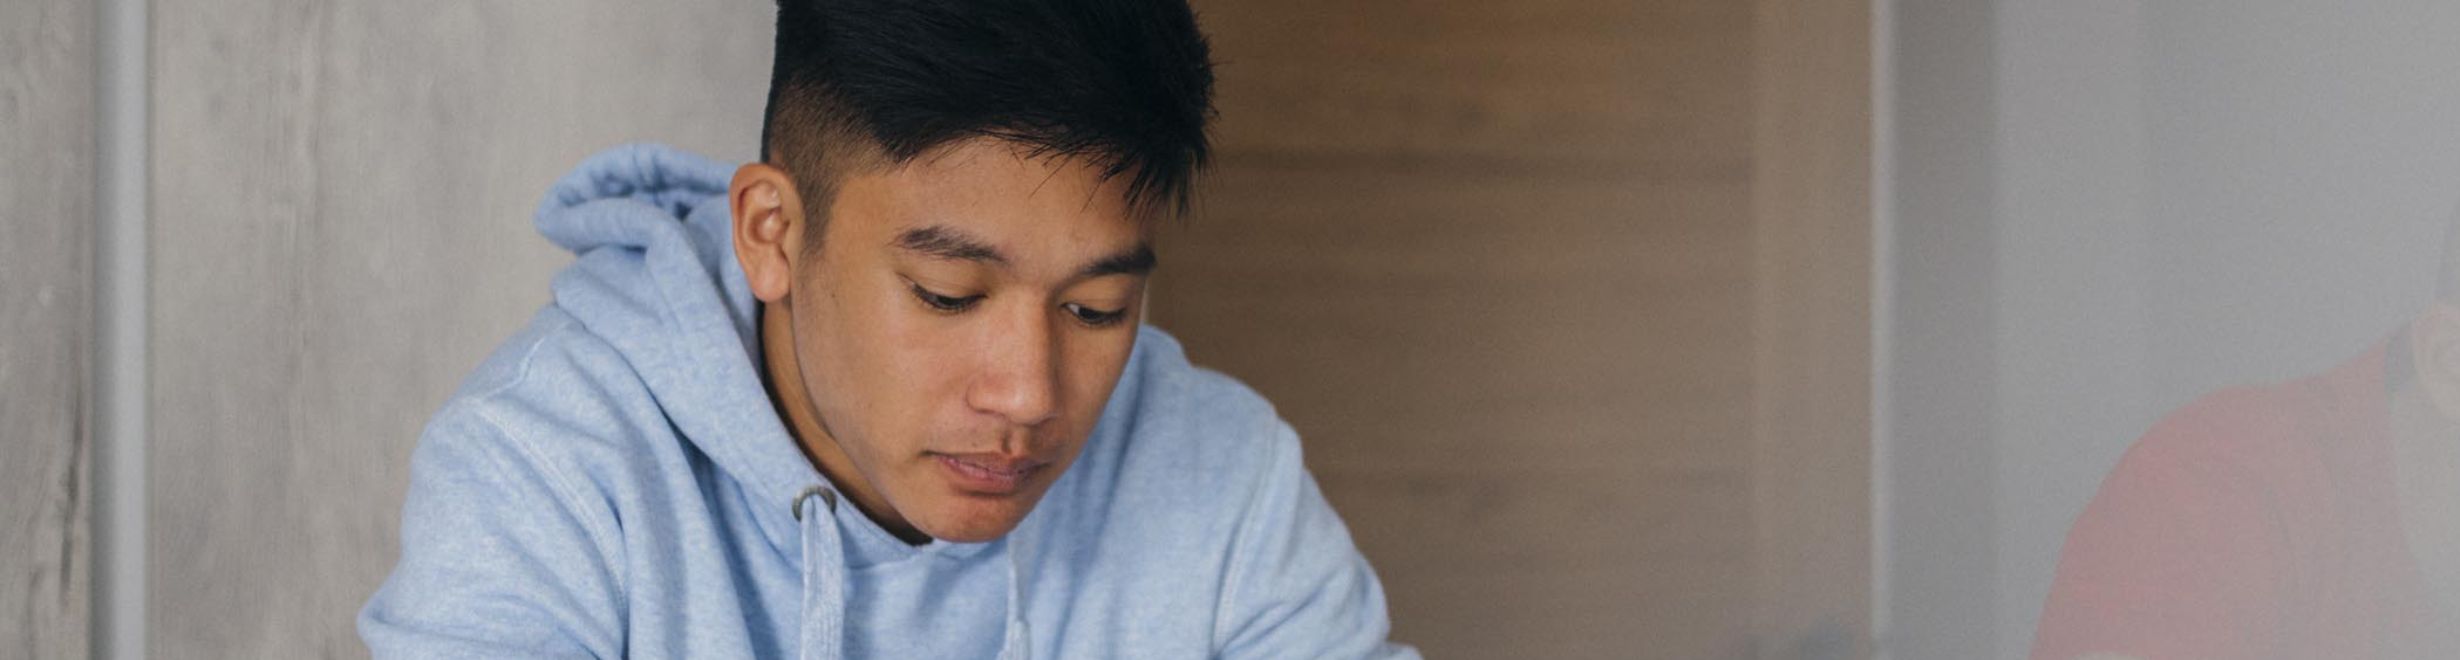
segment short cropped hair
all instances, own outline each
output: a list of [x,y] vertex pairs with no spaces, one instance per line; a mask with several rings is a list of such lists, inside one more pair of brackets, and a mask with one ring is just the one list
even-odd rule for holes
[[1033,155],[1089,159],[1105,177],[1130,176],[1126,200],[1137,213],[1186,212],[1194,178],[1207,164],[1213,73],[1208,46],[1184,0],[779,0],[773,69],[762,133],[762,160],[792,174],[816,233],[841,178],[873,168],[901,166],[941,145],[984,136],[1017,143]]

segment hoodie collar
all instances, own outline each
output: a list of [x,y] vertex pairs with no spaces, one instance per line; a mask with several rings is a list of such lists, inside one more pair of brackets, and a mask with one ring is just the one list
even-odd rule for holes
[[[823,485],[803,489],[791,507],[798,528],[802,557],[802,608],[799,623],[800,657],[807,659],[832,659],[842,657],[850,571],[859,569],[848,556],[850,548],[844,532],[857,532],[869,521],[850,506],[840,506],[841,498],[831,487]],[[1030,656],[1030,630],[1023,614],[1022,588],[1024,576],[1020,554],[1010,547],[1006,552],[1006,611],[998,660],[1027,660]],[[1003,540],[981,544],[948,544],[935,541],[932,545],[955,548],[943,554],[979,552],[988,547],[1009,542],[1025,533],[1022,526]],[[900,543],[873,525],[869,526],[889,543]]]

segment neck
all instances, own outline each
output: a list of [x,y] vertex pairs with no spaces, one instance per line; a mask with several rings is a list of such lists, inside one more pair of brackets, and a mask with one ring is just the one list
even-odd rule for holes
[[919,545],[931,539],[904,519],[862,475],[816,411],[803,377],[791,324],[792,310],[784,303],[763,304],[758,322],[766,389],[772,403],[805,458],[868,518],[903,542]]

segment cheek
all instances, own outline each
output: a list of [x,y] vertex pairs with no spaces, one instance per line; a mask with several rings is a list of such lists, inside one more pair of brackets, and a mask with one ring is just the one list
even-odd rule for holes
[[1125,332],[1123,339],[1105,335],[1075,342],[1068,357],[1069,367],[1064,378],[1070,401],[1069,409],[1087,430],[1102,410],[1119,379],[1133,348],[1134,334]]
[[[943,394],[962,380],[975,349],[972,339],[963,332],[964,324],[953,324],[929,313],[888,304],[878,311],[872,331],[878,333],[877,354],[882,358],[879,366],[897,387],[896,391],[912,396]],[[890,303],[903,303],[907,301],[895,300]]]
[[830,273],[829,279],[810,282],[811,304],[797,307],[798,321],[808,328],[798,349],[816,406],[843,443],[892,450],[917,442],[922,414],[919,394],[929,386],[925,375],[937,372],[927,346],[927,321],[897,306],[902,301],[859,286],[825,286],[829,282],[849,282],[846,274]]
[[855,331],[865,334],[863,397],[870,403],[868,413],[883,432],[895,436],[895,442],[921,446],[929,443],[931,436],[959,431],[946,425],[962,421],[965,410],[963,396],[976,348],[960,324],[946,323],[944,319],[919,310],[900,308],[909,301],[893,298],[881,302]]

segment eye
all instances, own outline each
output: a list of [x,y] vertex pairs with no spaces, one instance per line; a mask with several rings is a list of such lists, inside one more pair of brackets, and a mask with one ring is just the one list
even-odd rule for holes
[[1107,327],[1121,322],[1125,317],[1125,310],[1096,310],[1077,303],[1062,304],[1062,308],[1072,315],[1080,322],[1093,327]]
[[952,314],[967,311],[984,297],[979,295],[961,297],[949,296],[935,293],[917,284],[909,284],[914,296],[932,310],[943,313]]

